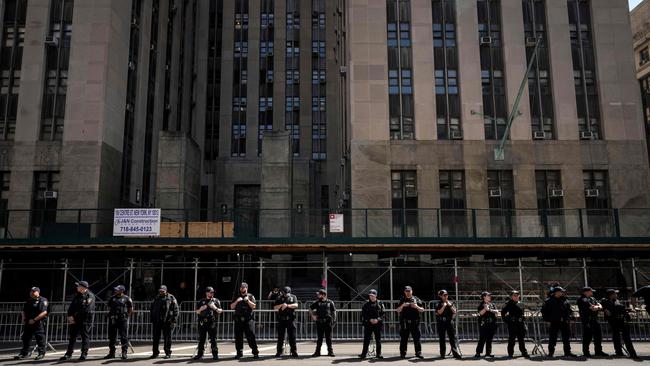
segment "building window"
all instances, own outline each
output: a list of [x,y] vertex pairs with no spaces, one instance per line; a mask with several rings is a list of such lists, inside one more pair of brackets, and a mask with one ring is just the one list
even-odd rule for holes
[[390,136],[391,140],[411,140],[415,138],[413,86],[411,36],[411,7],[410,0],[387,0],[387,8],[388,58],[389,102],[389,122]]
[[478,0],[477,5],[481,71],[483,103],[483,109],[485,132],[485,138],[493,140],[503,138],[506,129],[508,112],[507,111],[504,62],[502,43],[501,14],[500,0]]
[[[219,142],[220,110],[221,69],[222,51],[223,8],[223,0],[210,1],[208,44],[209,44],[208,55],[207,86],[206,109],[206,119],[204,149],[204,156],[205,160],[215,160],[219,155]],[[171,49],[171,44],[168,44],[168,49]]]
[[639,56],[639,66],[643,66],[644,65],[649,61],[650,61],[650,54],[649,49],[650,48],[646,47],[640,51]]
[[62,140],[64,124],[67,89],[68,71],[72,30],[74,0],[52,0],[50,10],[50,22],[48,35],[51,42],[46,43],[45,81],[41,120],[40,140]]
[[[164,95],[164,106],[162,128],[163,131],[167,131],[170,129],[171,107],[170,97],[171,89],[172,71],[171,69],[173,49],[174,30],[176,10],[176,5],[174,0],[169,0],[168,5],[168,20],[166,32],[165,70]],[[214,32],[213,28],[213,15],[212,11],[214,2],[211,2],[210,15],[210,32],[208,36],[211,48],[213,45],[214,38],[213,37]],[[211,63],[208,66],[208,94],[210,91],[211,73]],[[214,51],[210,48],[209,56],[209,60]],[[209,105],[212,99],[208,98],[207,103]],[[220,46],[217,50],[216,52],[220,52]],[[206,128],[206,137],[208,132]]]
[[2,26],[2,36],[0,48],[0,140],[13,140],[15,135],[21,72],[23,51],[25,39],[25,31],[27,0],[5,0],[3,21]]
[[415,171],[393,171],[391,178],[393,237],[418,237],[418,203],[417,176]]
[[487,175],[489,208],[490,208],[490,227],[491,237],[511,237],[512,233],[514,210],[514,187],[512,171],[506,170],[489,170]]
[[[34,173],[34,180],[33,197],[31,218],[32,232],[36,237],[41,236],[44,226],[55,223],[56,219],[57,201],[60,176],[58,171],[39,171]],[[54,195],[47,192],[58,192]]]
[[[11,171],[2,171],[0,174],[0,183],[2,184],[0,188],[0,228],[6,228],[7,226],[9,215],[7,211],[8,209],[8,203],[10,191],[10,181]],[[0,234],[5,234],[4,229]]]
[[586,222],[583,228],[584,232],[584,236],[593,237],[612,237],[615,233],[615,225],[610,207],[610,197],[607,171],[597,170],[589,170],[583,172],[583,179],[585,192]]
[[269,132],[273,130],[273,93],[274,85],[272,76],[274,71],[274,0],[262,0],[261,4],[260,25],[260,46],[259,87],[259,107],[258,130],[258,141],[257,152],[258,156],[262,156],[262,147],[264,132]]
[[533,138],[553,139],[555,137],[554,130],[554,112],[550,73],[550,65],[546,21],[545,0],[522,0],[527,62],[531,61],[536,42],[539,42],[537,53],[532,69],[528,76],[529,97]]
[[285,62],[286,73],[285,88],[285,129],[290,132],[291,140],[291,149],[294,156],[299,156],[300,150],[300,28],[301,24],[300,13],[300,0],[286,0],[286,39]]
[[456,0],[432,0],[433,28],[434,72],[436,104],[437,137],[442,140],[462,137],[462,131],[460,115],[460,100],[458,70],[457,34],[456,21]]
[[440,235],[444,237],[467,237],[468,235],[466,204],[465,178],[464,171],[460,170],[443,170],[439,172],[440,196]]
[[246,157],[246,136],[247,132],[246,128],[247,116],[246,108],[247,92],[247,80],[248,42],[249,4],[249,0],[235,0],[234,41],[234,60],[233,95],[231,156],[236,157]]
[[325,160],[327,157],[327,121],[326,98],[327,93],[326,58],[326,0],[312,0],[312,104],[312,160]]
[[574,75],[578,123],[581,138],[600,139],[601,135],[600,110],[592,35],[590,4],[588,0],[568,0],[568,6],[569,24]]
[[646,134],[646,140],[648,145],[649,161],[650,159],[650,76],[647,76],[640,80],[642,103],[644,115],[645,128]]
[[564,191],[562,187],[561,172],[557,170],[541,170],[535,172],[536,176],[536,182],[537,204],[541,221],[542,227],[546,236],[557,237],[565,236],[566,230],[564,219],[563,199]]

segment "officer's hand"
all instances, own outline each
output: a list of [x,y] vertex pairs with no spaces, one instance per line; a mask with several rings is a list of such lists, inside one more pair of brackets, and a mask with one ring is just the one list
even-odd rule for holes
[[199,311],[203,311],[208,307],[206,305],[202,305],[199,309]]
[[70,316],[68,316],[68,323],[71,324],[75,324],[75,322],[74,317]]
[[311,316],[313,321],[316,321],[318,319],[316,315],[313,315]]
[[33,319],[31,319],[27,322],[31,325],[35,324],[35,320]]
[[212,303],[209,305],[212,310],[216,310],[218,308],[213,304]]
[[376,319],[370,319],[370,323],[373,324],[377,324],[378,322],[378,320]]

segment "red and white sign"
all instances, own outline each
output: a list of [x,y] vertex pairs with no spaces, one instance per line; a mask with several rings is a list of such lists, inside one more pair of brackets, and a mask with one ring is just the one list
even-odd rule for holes
[[329,229],[330,233],[344,233],[344,215],[342,214],[330,214],[329,217]]

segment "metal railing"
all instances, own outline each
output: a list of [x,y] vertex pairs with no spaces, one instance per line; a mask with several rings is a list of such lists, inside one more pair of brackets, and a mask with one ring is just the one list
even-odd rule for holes
[[[340,210],[288,209],[228,209],[206,210],[162,209],[161,238],[221,239],[225,241],[278,238],[311,239],[318,238],[326,240],[365,238],[392,240],[398,238],[449,239],[481,241],[491,240],[524,239],[545,240],[563,238],[645,239],[650,238],[650,209],[554,209],[550,210],[524,209],[503,210],[499,209],[469,209],[457,210],[433,208],[409,209],[391,209],[364,208]],[[44,210],[6,210],[0,212],[0,240],[23,239],[113,239],[113,209],[48,209]],[[330,213],[342,214],[344,218],[344,230],[340,233],[330,233],[329,218]]]
[[[333,332],[333,339],[341,341],[359,341],[363,339],[363,332],[360,307],[364,302],[360,302],[348,309],[338,309],[337,314],[337,322]],[[19,342],[22,329],[20,311],[23,303],[0,303],[0,343],[10,343]],[[66,343],[68,339],[68,330],[66,304],[60,303],[51,303],[49,315],[46,322],[46,332],[48,340],[52,345]],[[197,340],[197,319],[193,310],[194,302],[186,302],[179,305],[181,309],[172,337],[175,342],[193,342]],[[129,321],[129,334],[132,341],[150,341],[152,330],[148,310],[150,302],[135,302],[136,310]],[[277,339],[276,312],[268,308],[254,311],[257,339],[263,341],[272,341]],[[460,309],[455,321],[460,341],[477,341],[479,336],[479,328],[476,310]],[[548,340],[548,326],[542,319],[538,308],[526,310],[526,323],[528,330],[528,337],[540,343]],[[306,304],[301,304],[296,311],[297,339],[305,341],[317,339],[315,324],[311,319]],[[399,317],[393,308],[398,304],[388,301],[382,338],[388,341],[399,340]],[[650,319],[643,309],[633,314],[631,324],[632,339],[642,341],[650,340],[649,328]],[[91,340],[95,342],[106,341],[108,332],[108,318],[105,306],[98,304],[91,333]],[[426,309],[422,316],[421,328],[423,340],[437,340],[437,334],[433,301],[426,304]],[[217,338],[221,341],[232,341],[234,337],[234,325],[232,319],[232,311],[224,310],[217,320]],[[499,318],[497,332],[494,339],[498,341],[508,340],[507,328]],[[571,323],[572,339],[579,340],[582,333],[579,320]],[[604,339],[610,339],[611,334],[608,323],[601,319]]]

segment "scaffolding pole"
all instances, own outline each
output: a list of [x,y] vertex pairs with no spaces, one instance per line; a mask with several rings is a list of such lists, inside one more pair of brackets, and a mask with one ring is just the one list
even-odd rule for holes
[[131,296],[132,299],[133,297],[133,293],[132,289],[133,277],[134,263],[134,259],[132,258],[130,258],[129,265],[129,284],[128,289],[129,293]]
[[263,288],[262,290],[263,284],[263,260],[264,259],[260,258],[259,263],[259,295],[258,300],[260,300],[260,302],[263,298]]
[[[635,260],[634,258],[631,258],[632,264],[632,271],[633,287],[635,292],[638,290],[637,285],[638,287],[637,280],[637,270]],[[0,274],[1,276],[1,271]]]
[[164,258],[161,262],[160,285],[163,285],[164,281]]
[[323,252],[323,263],[322,261],[323,269],[322,282],[321,284],[323,288],[327,291],[328,287],[328,260],[326,255],[324,251]]
[[390,283],[390,294],[391,306],[393,306],[394,302],[394,298],[393,275],[393,258],[390,258],[389,261],[389,271]]
[[194,301],[196,304],[197,299],[198,281],[198,258],[194,258],[194,291],[193,289],[194,295]]
[[583,267],[584,285],[585,287],[588,286],[588,280],[587,265],[586,258],[583,258]]
[[66,289],[66,285],[68,269],[68,260],[66,259],[65,258],[64,265],[63,281],[62,286],[62,296],[61,301],[64,302],[65,302],[65,298],[66,294],[65,293]]
[[[454,258],[454,284],[455,288],[456,304],[457,304],[456,308],[459,309],[460,307],[459,286],[458,267],[458,263],[457,258]],[[455,321],[454,323],[456,334],[458,334],[458,321]]]
[[0,291],[1,293],[2,285],[2,279],[4,267],[4,260],[2,259],[0,259]]
[[519,291],[523,300],[524,293],[523,284],[523,280],[522,263],[521,258],[518,258],[518,263],[519,281]]

